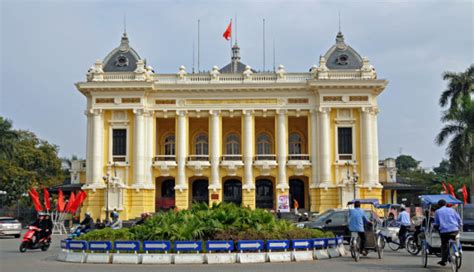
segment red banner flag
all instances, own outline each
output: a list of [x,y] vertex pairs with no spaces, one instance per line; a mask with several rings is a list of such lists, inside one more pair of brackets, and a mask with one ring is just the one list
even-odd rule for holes
[[70,208],[70,212],[73,213],[75,213],[79,207],[80,207],[87,196],[87,195],[84,191],[80,191],[77,195],[75,200],[73,204],[71,204]]
[[465,184],[463,184],[462,188],[462,192],[463,196],[464,204],[467,204],[468,202],[468,193],[467,188]]
[[453,184],[448,183],[449,193],[449,194],[455,198],[456,198],[454,191],[454,189],[452,185]]
[[43,196],[45,209],[48,211],[51,209],[50,196],[49,192],[45,187],[43,190]]
[[57,211],[59,212],[63,212],[65,207],[64,197],[63,195],[63,191],[59,188],[57,204]]
[[231,36],[232,28],[232,20],[231,20],[228,26],[223,34],[223,36],[226,40],[230,40]]
[[444,191],[446,195],[447,194],[449,193],[447,188],[443,180],[441,183]]
[[71,192],[69,199],[69,201],[68,201],[64,210],[65,212],[69,212],[70,211],[70,207],[73,203],[75,200],[75,196],[74,192]]
[[30,196],[34,205],[36,211],[39,212],[43,210],[42,206],[39,199],[39,195],[38,194],[34,188],[31,188],[29,192],[28,190],[28,193]]

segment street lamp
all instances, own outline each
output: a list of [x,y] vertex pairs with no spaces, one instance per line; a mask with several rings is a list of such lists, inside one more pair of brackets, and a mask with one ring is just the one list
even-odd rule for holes
[[356,199],[356,186],[359,177],[354,167],[353,168],[352,177],[350,171],[350,166],[354,166],[353,165],[351,162],[347,161],[345,165],[346,165],[346,177],[348,181],[352,181],[353,187],[353,198]]

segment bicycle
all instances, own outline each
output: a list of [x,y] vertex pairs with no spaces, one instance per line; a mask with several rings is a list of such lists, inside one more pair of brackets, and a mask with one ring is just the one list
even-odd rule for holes
[[361,241],[359,236],[357,232],[351,232],[350,248],[351,256],[357,263],[360,258],[360,245]]
[[451,267],[453,272],[457,272],[460,268],[462,264],[462,247],[460,242],[459,241],[459,233],[455,240],[451,239],[449,241],[449,253],[448,260],[451,264]]

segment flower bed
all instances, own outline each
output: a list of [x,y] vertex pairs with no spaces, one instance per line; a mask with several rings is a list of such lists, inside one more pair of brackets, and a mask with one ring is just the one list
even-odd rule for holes
[[107,228],[108,229],[95,230],[79,237],[76,239],[88,241],[112,241],[119,240],[123,241],[132,240],[146,241],[147,240],[168,240],[173,241],[196,240],[232,240],[236,242],[239,240],[263,240],[325,238],[334,237],[333,233],[312,229],[302,229],[298,228],[291,223],[285,220],[275,218],[271,213],[266,210],[259,209],[253,210],[246,208],[238,207],[233,204],[219,204],[209,207],[205,204],[194,204],[191,209],[174,212],[170,211],[162,213],[158,213],[149,219],[142,225],[132,227],[128,229],[114,230]]

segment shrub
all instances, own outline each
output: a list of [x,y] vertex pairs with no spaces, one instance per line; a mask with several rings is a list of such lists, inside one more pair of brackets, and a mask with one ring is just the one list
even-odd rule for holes
[[129,229],[115,230],[107,229],[91,231],[79,239],[92,240],[161,240],[253,240],[291,239],[328,237],[333,235],[330,233],[325,233],[319,230],[305,229],[298,229],[291,223],[285,220],[277,219],[269,211],[260,209],[252,210],[248,208],[237,207],[237,205],[225,203],[216,204],[210,207],[202,203],[195,203],[190,210],[182,210],[178,212],[171,211],[159,213],[150,218],[142,225],[133,227]]

